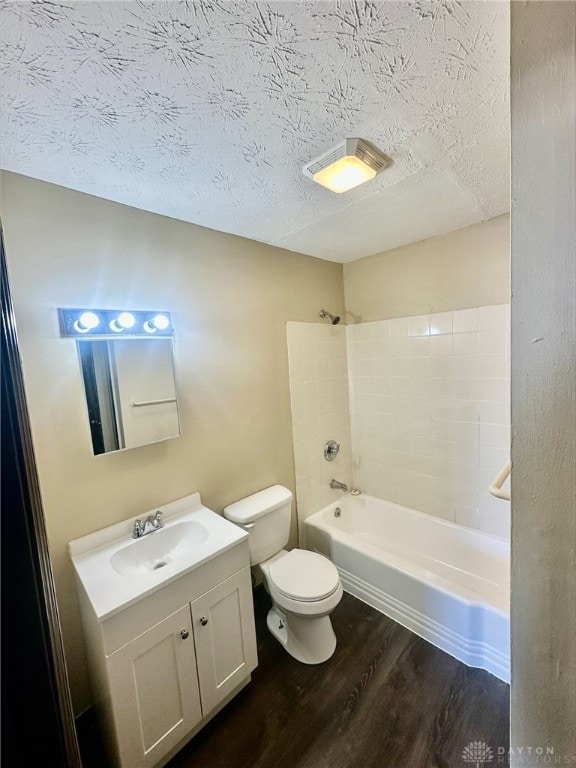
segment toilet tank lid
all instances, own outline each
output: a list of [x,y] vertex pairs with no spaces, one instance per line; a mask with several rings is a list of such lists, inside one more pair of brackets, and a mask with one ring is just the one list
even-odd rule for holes
[[259,518],[292,500],[292,494],[290,490],[280,485],[274,485],[240,500],[224,508],[224,517],[236,523],[246,524]]

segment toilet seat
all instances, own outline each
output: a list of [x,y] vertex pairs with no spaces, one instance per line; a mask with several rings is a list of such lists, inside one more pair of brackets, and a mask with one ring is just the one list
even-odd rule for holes
[[338,571],[332,562],[322,555],[305,550],[294,549],[270,564],[267,570],[269,579],[278,593],[292,600],[308,603],[321,601],[330,596],[338,590],[340,583]]

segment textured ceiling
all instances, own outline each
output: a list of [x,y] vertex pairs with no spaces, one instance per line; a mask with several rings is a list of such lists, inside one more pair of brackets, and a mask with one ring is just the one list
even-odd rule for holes
[[[320,2],[269,2],[210,0],[146,1],[2,0],[2,168],[158,213],[336,261],[348,261],[446,232],[501,214],[509,209],[508,3],[461,0],[327,0]],[[393,163],[372,182],[337,196],[302,175],[300,166],[344,138],[357,136],[371,141],[391,158]]]

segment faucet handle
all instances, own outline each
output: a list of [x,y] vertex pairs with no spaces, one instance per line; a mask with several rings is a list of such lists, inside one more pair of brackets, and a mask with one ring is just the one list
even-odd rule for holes
[[156,527],[160,528],[164,526],[163,513],[161,510],[157,510],[154,517],[155,523],[156,523]]

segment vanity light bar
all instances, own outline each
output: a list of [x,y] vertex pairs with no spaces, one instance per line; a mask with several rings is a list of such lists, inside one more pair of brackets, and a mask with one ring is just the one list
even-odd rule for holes
[[79,338],[98,337],[118,338],[122,336],[127,337],[171,337],[173,332],[170,313],[162,311],[147,311],[96,309],[68,309],[58,308],[61,336]]

